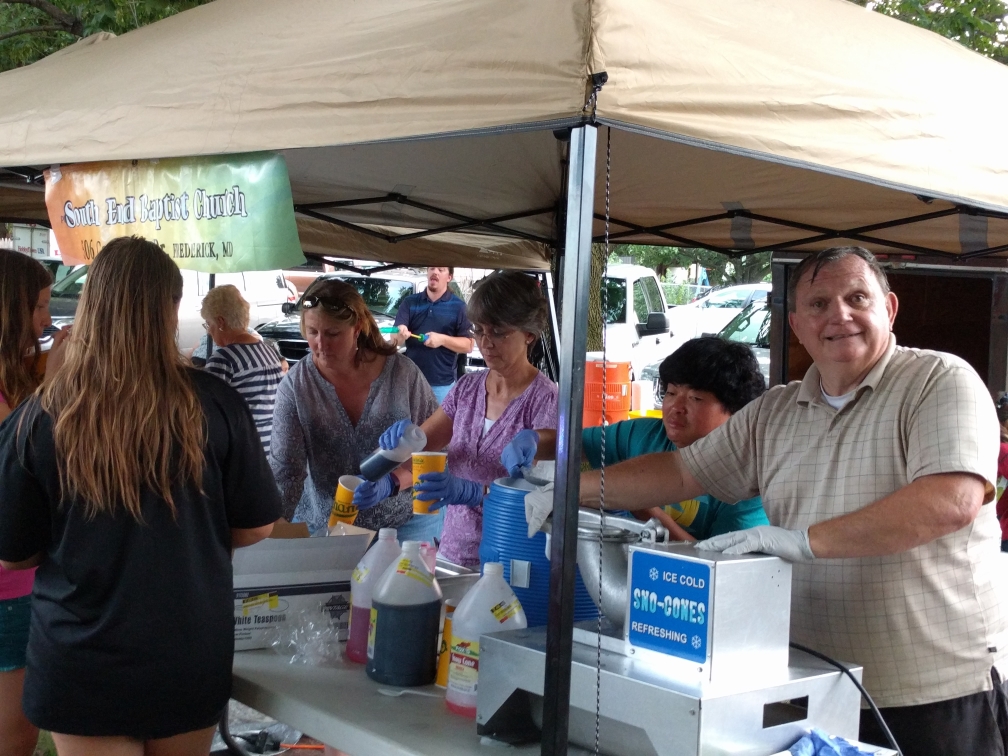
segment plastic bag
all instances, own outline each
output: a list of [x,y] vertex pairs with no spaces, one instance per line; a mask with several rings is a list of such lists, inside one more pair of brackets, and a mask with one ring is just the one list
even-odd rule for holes
[[354,526],[352,526],[341,521],[331,526],[324,534],[330,536],[355,535],[360,533],[359,529],[355,531],[349,529]]
[[299,610],[290,614],[287,621],[274,629],[270,644],[276,653],[289,657],[290,664],[305,664],[315,666],[335,666],[341,663],[341,645],[338,638],[338,624],[328,613],[320,608]]

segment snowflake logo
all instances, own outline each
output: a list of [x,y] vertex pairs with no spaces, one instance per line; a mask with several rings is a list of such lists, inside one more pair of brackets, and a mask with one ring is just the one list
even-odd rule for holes
[[702,638],[698,635],[694,635],[691,642],[694,649],[699,649],[702,644]]
[[657,581],[659,576],[659,572],[656,568],[652,567],[649,573],[650,579],[653,581]]

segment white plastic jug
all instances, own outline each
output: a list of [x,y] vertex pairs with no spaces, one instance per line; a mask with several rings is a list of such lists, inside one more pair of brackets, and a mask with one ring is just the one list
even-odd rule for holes
[[499,563],[485,563],[483,570],[483,576],[465,595],[455,610],[452,622],[451,654],[446,699],[446,705],[451,711],[472,718],[476,718],[477,706],[477,687],[479,663],[479,641],[481,635],[506,630],[527,628],[527,619],[519,601],[503,577],[503,565]]
[[402,545],[402,553],[387,569],[374,587],[368,636],[366,673],[374,680],[387,685],[408,686],[426,685],[434,682],[436,670],[437,644],[442,611],[442,593],[437,581],[424,562],[418,541],[405,541]]
[[365,480],[376,481],[392,471],[410,458],[412,454],[423,450],[427,443],[426,435],[422,429],[412,423],[406,426],[396,448],[389,450],[378,448],[360,463],[360,474]]
[[346,647],[346,656],[352,661],[363,664],[367,662],[367,643],[373,588],[387,569],[401,554],[401,549],[397,541],[397,531],[393,528],[382,528],[379,532],[377,541],[358,563],[351,576],[351,589],[352,597],[349,636]]

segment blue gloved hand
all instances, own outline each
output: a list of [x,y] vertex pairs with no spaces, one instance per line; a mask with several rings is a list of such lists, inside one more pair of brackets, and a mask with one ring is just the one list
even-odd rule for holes
[[429,506],[429,511],[433,512],[448,504],[470,506],[478,506],[482,503],[484,492],[484,487],[476,482],[454,476],[447,472],[432,472],[419,475],[419,482],[413,487],[418,499],[435,502]]
[[501,455],[501,464],[508,472],[511,477],[517,477],[522,467],[528,467],[533,464],[539,440],[539,435],[535,430],[526,429],[519,432],[504,449]]
[[376,481],[362,481],[354,491],[353,504],[360,510],[366,510],[372,508],[381,501],[392,495],[395,486],[395,482],[391,473],[390,473]]
[[379,438],[379,444],[382,449],[386,450],[390,450],[397,447],[403,435],[405,428],[412,423],[410,419],[403,419],[398,421],[384,431]]

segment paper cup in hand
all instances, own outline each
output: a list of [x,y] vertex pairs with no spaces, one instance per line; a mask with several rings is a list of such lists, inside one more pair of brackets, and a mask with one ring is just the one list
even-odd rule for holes
[[332,527],[340,521],[351,525],[355,520],[359,510],[353,503],[354,491],[364,481],[359,476],[345,475],[339,478],[332,511],[327,526]]
[[[446,468],[447,453],[443,452],[415,452],[412,456],[412,470],[414,487],[420,482],[420,475],[433,472],[444,472]],[[413,514],[431,514],[428,507],[435,502],[419,499],[420,494],[414,490],[413,505]]]

